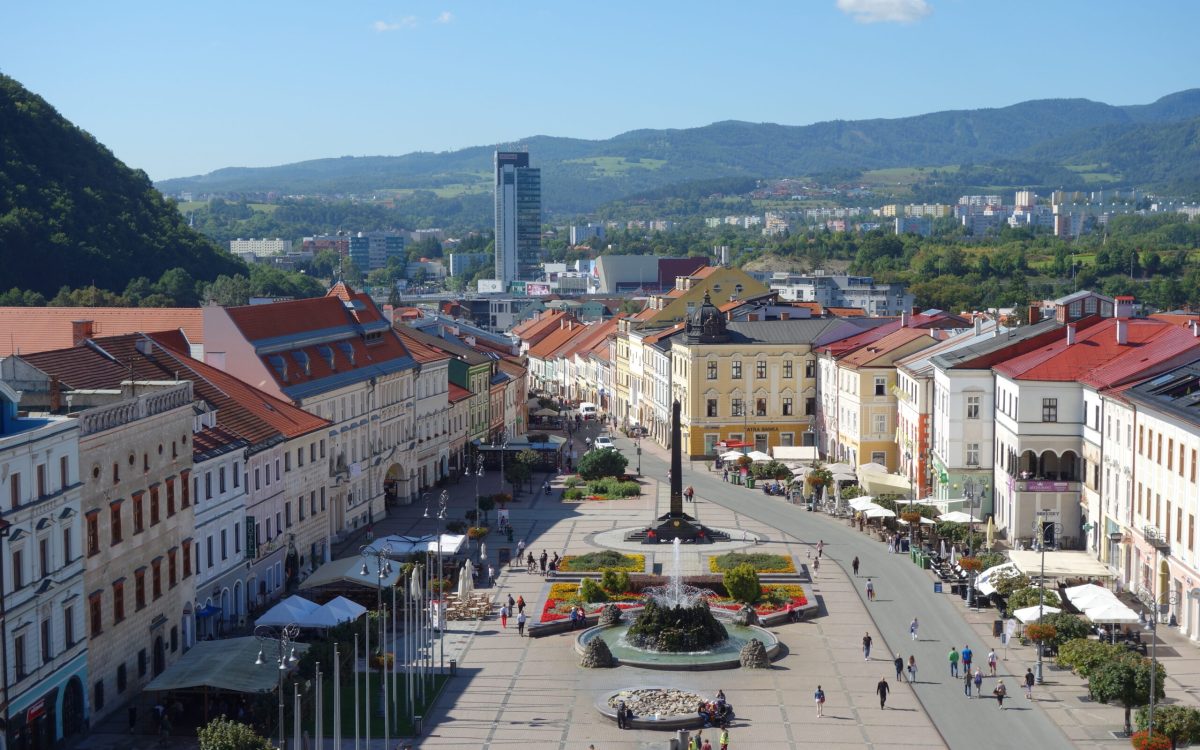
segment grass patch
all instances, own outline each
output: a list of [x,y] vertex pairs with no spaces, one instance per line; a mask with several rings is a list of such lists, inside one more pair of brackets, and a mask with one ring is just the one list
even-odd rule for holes
[[636,159],[630,159],[625,157],[607,156],[567,160],[566,163],[590,165],[593,169],[593,176],[600,177],[607,177],[622,176],[634,169],[658,170],[667,164],[667,160],[646,158]]
[[645,565],[645,556],[641,554],[627,554],[618,552],[614,550],[606,550],[575,556],[565,556],[560,560],[559,570],[575,572],[599,571],[605,569],[609,569],[640,573],[644,571]]
[[790,556],[761,553],[731,553],[709,558],[709,567],[711,572],[718,573],[724,572],[742,564],[748,564],[758,573],[795,573],[796,569]]

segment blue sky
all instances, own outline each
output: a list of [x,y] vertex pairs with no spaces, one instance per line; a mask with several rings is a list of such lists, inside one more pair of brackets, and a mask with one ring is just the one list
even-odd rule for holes
[[1118,104],[1145,103],[1172,92],[1199,85],[1194,33],[1200,25],[1200,2],[1101,0],[792,0],[788,2],[476,2],[273,2],[15,2],[0,3],[0,69],[39,94],[129,163],[157,179],[195,174],[226,166],[264,166],[320,157],[436,151],[508,141],[538,134],[602,139],[637,128],[684,128],[729,119],[801,125],[821,120],[904,116],[938,110],[1000,106],[1035,98],[1082,97]]

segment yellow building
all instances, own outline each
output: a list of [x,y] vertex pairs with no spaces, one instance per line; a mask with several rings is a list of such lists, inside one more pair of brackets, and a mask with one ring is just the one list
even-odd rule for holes
[[763,452],[775,446],[814,445],[813,420],[817,403],[815,346],[862,330],[843,318],[728,322],[707,295],[685,324],[684,332],[670,338],[672,398],[680,400],[683,448],[692,459],[719,454],[719,441],[744,442]]
[[638,326],[661,327],[681,322],[707,297],[718,307],[734,299],[743,299],[769,293],[769,287],[737,268],[707,266],[690,275],[677,277],[675,287],[665,294],[652,296],[645,309],[632,318],[632,324]]

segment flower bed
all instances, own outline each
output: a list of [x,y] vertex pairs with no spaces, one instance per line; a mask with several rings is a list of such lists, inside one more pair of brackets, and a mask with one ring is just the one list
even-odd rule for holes
[[641,554],[625,554],[612,551],[607,551],[577,556],[568,555],[562,558],[558,567],[560,571],[579,572],[593,572],[605,569],[641,573],[645,567],[645,556]]
[[[801,586],[792,584],[768,584],[761,587],[763,597],[754,607],[757,614],[763,615],[785,610],[790,607],[799,607],[807,605],[807,598]],[[710,600],[710,607],[730,611],[739,611],[742,605],[738,602],[728,597],[719,597],[714,595]]]
[[749,564],[759,573],[795,573],[796,569],[791,556],[760,553],[751,554],[739,553],[728,553],[723,555],[710,557],[708,561],[710,572],[715,573],[722,573],[740,564]]
[[[769,584],[762,586],[762,599],[755,607],[756,614],[763,615],[783,611],[790,607],[802,607],[808,603],[803,587],[792,584]],[[561,582],[553,584],[541,614],[540,622],[552,622],[568,618],[572,608],[580,604],[578,600],[579,584]],[[587,614],[595,614],[608,604],[614,604],[623,610],[641,606],[642,598],[640,594],[627,592],[619,594],[608,594],[608,602],[582,603]],[[728,612],[736,612],[741,609],[741,604],[728,597],[712,592],[709,597],[710,607]]]

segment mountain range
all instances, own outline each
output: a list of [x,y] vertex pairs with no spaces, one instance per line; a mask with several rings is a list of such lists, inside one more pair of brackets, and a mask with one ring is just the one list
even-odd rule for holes
[[[1131,186],[1191,195],[1200,191],[1200,88],[1169,94],[1150,104],[1117,106],[1081,99],[1034,100],[1002,108],[946,111],[904,118],[822,122],[804,126],[726,121],[691,129],[633,130],[603,141],[533,135],[518,143],[530,150],[532,163],[542,168],[544,205],[548,212],[588,212],[604,202],[679,183],[719,177],[783,178],[899,167],[1006,164],[1010,171],[1014,164],[1058,187]],[[496,144],[439,153],[420,152],[397,156],[340,157],[262,168],[224,168],[204,175],[160,181],[156,187],[170,194],[188,190],[194,193],[370,194],[395,190],[433,190],[443,197],[489,192],[492,151],[515,144]]]

